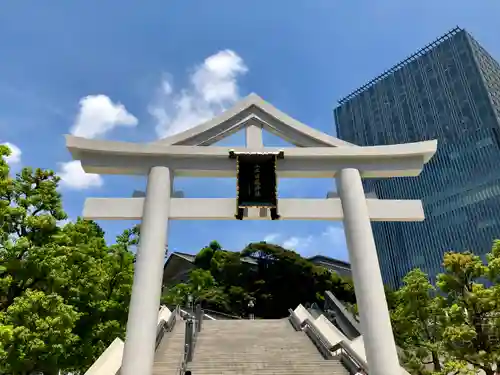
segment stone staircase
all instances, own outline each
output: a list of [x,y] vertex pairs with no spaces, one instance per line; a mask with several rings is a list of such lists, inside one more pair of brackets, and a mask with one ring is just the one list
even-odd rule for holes
[[[250,375],[254,374],[265,375],[322,375],[348,375],[347,371],[338,360],[325,360],[309,338],[302,332],[295,331],[287,319],[278,320],[211,320],[204,321],[197,341],[193,361],[187,366],[193,375]],[[162,365],[155,364],[155,374],[167,374],[159,371]]]
[[155,360],[153,370],[153,375],[179,375],[179,371],[183,358],[185,334],[185,326],[186,322],[178,318],[176,324],[171,332],[166,332],[155,353]]

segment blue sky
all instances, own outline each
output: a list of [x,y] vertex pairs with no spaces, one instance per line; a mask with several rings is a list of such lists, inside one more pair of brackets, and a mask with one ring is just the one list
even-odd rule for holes
[[[232,0],[106,1],[87,0],[31,2],[19,0],[3,2],[0,13],[0,142],[15,145],[16,155],[10,159],[14,169],[30,166],[55,169],[63,178],[62,191],[66,210],[72,219],[80,215],[85,197],[129,197],[134,189],[145,189],[145,179],[136,177],[84,175],[66,150],[63,135],[70,132],[88,137],[141,142],[148,142],[186,127],[219,111],[253,91],[294,118],[327,133],[334,134],[333,110],[337,100],[457,25],[466,28],[495,58],[500,59],[500,2],[494,0],[472,1],[329,0],[265,1],[240,2]],[[269,240],[295,249],[305,255],[321,254],[348,260],[341,223],[319,222],[209,222],[193,221],[169,223],[169,248],[175,250],[194,253],[215,238],[227,249],[239,250],[252,241]],[[184,179],[176,182],[176,188],[184,190],[187,197],[235,197],[234,181],[207,179],[200,180]],[[280,197],[323,198],[334,183],[328,180],[293,180],[280,183]],[[100,222],[110,240],[132,222]],[[221,143],[230,146],[243,145],[244,138],[238,134]],[[266,146],[278,146],[284,144],[273,137],[265,136]]]

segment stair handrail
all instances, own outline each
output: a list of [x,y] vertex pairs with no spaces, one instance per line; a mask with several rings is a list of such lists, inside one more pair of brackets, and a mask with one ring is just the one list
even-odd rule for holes
[[331,351],[334,352],[341,351],[341,361],[348,361],[348,364],[345,364],[349,367],[354,366],[353,370],[358,372],[362,369],[365,374],[369,374],[368,365],[366,361],[357,353],[353,350],[351,346],[343,340],[331,347]]
[[204,311],[202,310],[200,305],[197,305],[194,316],[194,321],[192,316],[189,317],[186,323],[185,334],[185,340],[184,349],[183,360],[181,364],[179,374],[182,375],[186,374],[188,363],[192,361],[197,340],[198,335],[201,330],[203,321]]
[[237,315],[233,315],[221,312],[215,310],[207,309],[205,307],[204,311],[209,313],[213,313],[213,315],[218,315],[229,318],[230,319],[238,320],[242,320],[243,319],[242,317]]
[[301,328],[312,341],[319,350],[325,359],[332,359],[335,357],[331,350],[333,347],[322,333],[315,326],[310,319],[305,319],[301,324]]

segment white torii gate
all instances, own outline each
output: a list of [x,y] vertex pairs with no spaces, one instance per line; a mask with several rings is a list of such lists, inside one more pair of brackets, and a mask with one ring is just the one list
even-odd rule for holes
[[[361,178],[387,178],[399,176],[417,176],[436,151],[437,141],[385,146],[359,147],[340,140],[305,125],[283,113],[256,95],[251,94],[220,115],[205,123],[176,135],[148,144],[92,140],[66,135],[66,144],[75,160],[80,160],[84,170],[89,173],[135,175],[147,175],[148,179],[145,197],[127,198],[90,198],[85,201],[83,218],[99,220],[120,220],[141,219],[141,239],[135,269],[121,375],[150,375],[152,371],[157,320],[161,291],[164,250],[166,245],[168,220],[235,220],[235,199],[177,198],[171,196],[174,176],[236,177],[236,161],[228,158],[229,148],[210,146],[216,142],[242,129],[246,129],[246,147],[233,149],[235,153],[275,153],[283,151],[285,159],[277,161],[276,170],[278,177],[322,178],[336,178],[339,196],[330,195],[324,199],[279,199],[279,212],[281,220],[343,220],[370,375],[401,375],[370,221],[423,221],[424,215],[421,200],[380,200],[365,197]],[[263,147],[262,128],[299,147],[280,149]],[[250,207],[245,213],[245,219],[256,220],[269,219],[267,211]]]

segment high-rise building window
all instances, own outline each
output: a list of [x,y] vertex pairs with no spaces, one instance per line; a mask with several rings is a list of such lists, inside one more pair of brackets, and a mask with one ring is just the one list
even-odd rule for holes
[[427,218],[424,222],[410,223],[372,223],[384,281],[393,287],[399,286],[405,273],[417,266],[427,270],[432,281],[440,271],[443,253],[452,249],[457,251],[472,250],[482,256],[491,249],[493,239],[500,236],[500,78],[500,64],[464,30],[457,28],[444,36],[438,41],[342,100],[334,112],[338,137],[363,146],[412,142],[438,138],[438,151],[419,177],[387,180],[372,180],[364,183],[382,199],[422,199]]

